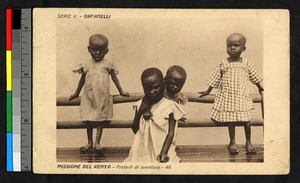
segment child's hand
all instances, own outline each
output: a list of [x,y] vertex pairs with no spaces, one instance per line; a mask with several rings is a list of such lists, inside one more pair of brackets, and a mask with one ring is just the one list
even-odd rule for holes
[[129,96],[129,92],[121,91],[120,94],[122,96],[130,97]]
[[138,111],[138,113],[143,114],[148,111],[150,111],[151,107],[151,105],[146,101],[144,99]]
[[71,101],[71,100],[76,98],[80,96],[79,95],[75,93],[76,94],[74,94],[69,97],[69,101]]
[[152,113],[148,110],[143,114],[143,118],[146,120],[150,120],[152,116]]
[[178,104],[185,105],[188,101],[188,99],[186,98],[179,98],[177,101]]
[[185,123],[187,120],[187,118],[185,117],[183,117],[179,119],[181,121]]
[[262,95],[264,92],[264,90],[259,90],[259,93]]
[[199,98],[200,98],[209,94],[209,92],[207,91],[203,91],[201,92],[197,92],[200,94]]
[[163,153],[159,154],[157,157],[157,160],[161,163],[165,163],[169,161],[169,156],[168,156],[165,154],[161,154]]

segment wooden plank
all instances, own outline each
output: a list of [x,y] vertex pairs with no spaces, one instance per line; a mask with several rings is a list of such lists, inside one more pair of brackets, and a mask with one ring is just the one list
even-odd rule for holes
[[[199,93],[183,92],[188,98],[189,100],[189,102],[206,103],[213,103],[214,101],[215,96],[216,95],[212,94],[199,98]],[[116,104],[132,102],[135,102],[142,98],[145,95],[142,93],[130,93],[130,96],[128,97],[117,95],[113,95],[113,103]],[[70,102],[68,97],[57,97],[57,106],[76,106],[80,105],[80,103],[81,97],[79,97],[71,101]],[[254,103],[260,103],[261,101],[261,96],[258,94],[252,94],[250,95]]]
[[[228,125],[225,123],[217,123],[213,121],[210,119],[190,119],[185,122],[179,122],[179,127],[185,127],[183,128],[192,127],[225,127]],[[57,124],[57,129],[79,129],[86,128],[86,122],[80,121],[58,121]],[[131,120],[113,120],[105,123],[104,127],[107,128],[131,128],[132,122]],[[263,119],[257,118],[250,122],[251,126],[263,126]],[[97,126],[97,122],[96,122],[92,124],[93,128]],[[242,125],[244,124],[240,123],[236,125],[239,126],[244,126]]]
[[[245,145],[238,145],[240,152],[238,155],[230,155],[227,149],[227,145],[198,145],[196,146],[179,146],[176,148],[177,154],[181,159],[183,163],[186,162],[242,162],[263,162],[264,154],[263,145],[254,145],[255,150],[256,148],[257,154],[255,155],[246,155]],[[106,162],[121,162],[127,157],[129,153],[130,147],[105,147],[103,153],[100,154],[94,151],[90,151],[89,153],[80,153],[79,148],[57,148],[57,162],[88,162],[92,163],[99,162],[97,163]]]
[[[130,96],[128,97],[117,95],[113,95],[113,102],[114,104],[125,103],[138,101],[140,99],[144,96],[143,93],[130,93]],[[57,97],[57,106],[76,106],[80,105],[80,103],[81,97],[79,97],[70,101],[68,97]]]

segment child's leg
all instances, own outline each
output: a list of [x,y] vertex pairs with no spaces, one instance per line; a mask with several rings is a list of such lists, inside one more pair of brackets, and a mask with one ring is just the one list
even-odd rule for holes
[[228,126],[229,131],[230,141],[228,148],[228,149],[231,155],[232,154],[237,154],[239,153],[238,149],[236,145],[235,138],[235,125],[233,123],[229,123]]
[[252,145],[251,140],[251,129],[250,122],[246,122],[244,125],[246,140],[246,148],[247,154],[255,154],[256,152]]
[[93,128],[91,123],[89,122],[87,122],[87,134],[88,144],[80,148],[81,151],[85,151],[91,149],[93,146],[93,138],[92,140],[93,134]]
[[102,136],[103,128],[103,123],[100,123],[97,127],[97,131],[95,143],[95,149],[97,150],[101,150],[104,148],[100,146],[100,141]]

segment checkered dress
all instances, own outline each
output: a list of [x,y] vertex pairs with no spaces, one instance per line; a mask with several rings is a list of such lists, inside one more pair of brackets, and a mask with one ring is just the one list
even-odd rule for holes
[[218,92],[217,92],[212,111],[211,116],[212,119],[218,122],[247,122],[252,120],[254,115],[254,109],[253,102],[249,94],[249,88],[247,84],[248,78],[254,85],[262,81],[262,77],[258,74],[253,65],[248,59],[243,58],[241,62],[233,62],[229,63],[227,59],[223,59],[221,64],[219,66],[213,73],[206,83],[210,86],[214,88],[219,88]]

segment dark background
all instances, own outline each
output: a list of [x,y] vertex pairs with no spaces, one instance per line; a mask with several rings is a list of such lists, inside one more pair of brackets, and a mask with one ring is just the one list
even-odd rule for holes
[[[203,183],[208,182],[255,182],[253,183],[268,182],[288,183],[300,182],[300,139],[299,135],[300,131],[299,118],[299,100],[300,74],[296,73],[300,71],[299,57],[300,51],[299,47],[300,39],[300,1],[294,0],[222,0],[167,0],[162,2],[150,0],[126,0],[113,1],[93,0],[88,1],[62,0],[28,0],[24,1],[10,0],[0,0],[0,55],[1,59],[0,64],[1,97],[0,109],[1,113],[0,132],[0,183],[20,182],[25,183],[37,182],[41,183],[72,182],[82,183],[93,182],[160,182],[199,182]],[[5,9],[10,8],[14,9],[21,8],[32,8],[35,7],[75,7],[116,8],[208,8],[245,9],[288,9],[290,12],[290,39],[291,65],[290,69],[291,91],[290,95],[291,107],[291,128],[290,135],[291,169],[289,175],[277,176],[236,176],[232,175],[228,176],[139,176],[95,175],[35,175],[31,172],[11,173],[5,171],[6,167],[6,162],[5,115],[6,74],[5,57]]]

